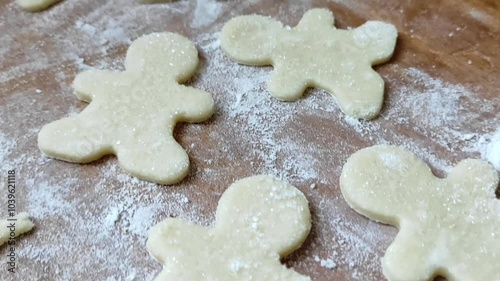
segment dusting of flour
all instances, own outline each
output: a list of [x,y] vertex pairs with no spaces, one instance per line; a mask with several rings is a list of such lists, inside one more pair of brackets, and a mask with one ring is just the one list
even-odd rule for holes
[[197,28],[204,27],[215,22],[222,10],[222,5],[224,4],[218,2],[214,0],[196,0],[196,7],[194,11],[193,19],[191,23],[191,28]]
[[[118,9],[113,1],[69,0],[37,16],[19,15],[13,3],[6,6],[12,16],[24,17],[28,24],[19,31],[39,39],[35,45],[7,47],[14,39],[13,34],[0,34],[0,56],[22,47],[21,62],[6,62],[1,67],[0,83],[7,83],[16,93],[1,95],[0,120],[11,120],[12,127],[2,126],[0,130],[0,156],[3,171],[16,167],[18,176],[19,211],[29,211],[37,225],[35,231],[28,236],[19,239],[19,280],[66,280],[77,279],[106,280],[152,280],[162,268],[147,253],[145,245],[148,228],[166,217],[180,217],[205,226],[213,225],[214,205],[226,187],[239,177],[260,174],[274,175],[300,188],[307,195],[313,214],[313,230],[309,240],[286,263],[315,280],[383,280],[379,260],[396,233],[394,229],[365,219],[355,214],[344,201],[338,189],[338,177],[347,158],[359,148],[381,143],[401,145],[423,158],[439,175],[443,175],[460,160],[469,157],[486,159],[499,169],[500,117],[495,107],[500,101],[487,102],[478,97],[477,89],[446,82],[418,68],[405,68],[393,63],[386,65],[386,81],[391,87],[381,117],[371,122],[363,121],[344,115],[330,95],[320,90],[308,90],[303,99],[293,103],[279,102],[268,93],[266,82],[272,68],[243,66],[229,60],[220,49],[219,32],[226,17],[240,14],[263,1],[252,0],[236,3],[212,0],[180,1],[158,5],[141,5],[126,0],[127,9]],[[166,30],[178,32],[175,20],[185,19],[184,23],[194,34],[190,36],[200,50],[200,68],[190,85],[214,94],[217,110],[213,119],[205,124],[181,125],[176,136],[191,156],[192,172],[180,186],[165,187],[138,180],[123,172],[113,157],[107,157],[90,165],[69,164],[43,157],[36,147],[37,132],[42,125],[59,118],[76,114],[84,107],[72,94],[71,83],[76,72],[91,68],[122,69],[125,48],[139,35]],[[288,24],[314,5],[308,0],[281,5],[277,14]],[[493,119],[481,118],[481,112],[493,113]],[[58,22],[72,23],[69,28],[59,27]],[[4,249],[0,262],[5,263]],[[77,10],[77,18],[69,14]],[[336,1],[347,6],[347,1]]]
[[500,172],[500,127],[498,127],[495,132],[489,134],[481,135],[472,134],[467,136],[467,138],[471,144],[467,149],[468,151],[475,152],[479,152],[482,158],[490,162],[496,170]]

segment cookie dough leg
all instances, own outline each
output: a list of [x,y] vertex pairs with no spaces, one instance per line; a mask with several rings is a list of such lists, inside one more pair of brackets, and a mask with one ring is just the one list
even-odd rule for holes
[[426,243],[431,241],[424,241],[411,230],[411,225],[400,226],[401,230],[392,244],[387,250],[385,255],[382,259],[382,265],[384,274],[389,280],[408,281],[426,281],[431,279],[437,269],[431,268],[428,262],[430,253],[426,252],[427,247],[422,247],[422,243]]
[[369,68],[370,69],[357,69],[351,72],[350,74],[339,77],[333,78],[328,81],[322,81],[318,86],[333,94],[337,99],[339,105],[346,114],[361,119],[365,119],[369,120],[375,118],[379,113],[382,107],[384,92],[384,81],[373,69]]
[[84,126],[78,117],[70,117],[56,121],[44,126],[41,130],[38,136],[38,145],[42,152],[47,156],[71,162],[82,163],[87,163],[98,159],[104,155],[112,153],[112,148],[106,143],[104,132],[97,127],[93,126]]
[[130,82],[134,77],[126,78],[127,73],[104,70],[90,70],[81,73],[76,76],[73,85],[75,90],[75,94],[80,100],[88,102],[92,101],[96,96],[118,92],[122,89],[124,93],[130,86]]
[[179,182],[187,175],[189,166],[189,159],[187,154],[181,146],[177,143],[173,137],[165,134],[159,135],[153,134],[147,134],[147,137],[138,137],[130,141],[117,149],[117,155],[120,165],[128,172],[138,178],[162,184],[173,184]]
[[307,81],[299,76],[295,75],[291,72],[286,71],[287,68],[275,67],[275,69],[272,73],[268,83],[269,90],[274,98],[284,101],[294,101],[298,99],[302,96],[308,85]]

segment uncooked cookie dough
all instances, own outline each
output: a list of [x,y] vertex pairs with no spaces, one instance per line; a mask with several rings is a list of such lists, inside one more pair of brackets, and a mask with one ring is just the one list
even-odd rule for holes
[[10,237],[16,237],[31,230],[34,226],[33,222],[29,219],[29,215],[25,212],[23,212],[9,219],[16,219],[14,220],[9,220],[5,219],[0,221],[0,246],[9,240]]
[[135,40],[128,50],[125,64],[126,70],[122,72],[117,71],[93,70],[80,73],[73,83],[78,98],[91,103],[77,116],[65,118],[44,126],[38,136],[39,147],[47,156],[72,162],[83,163],[94,161],[107,154],[116,154],[120,164],[126,171],[139,178],[163,184],[170,184],[178,182],[187,174],[189,165],[188,155],[172,136],[176,122],[200,122],[209,119],[214,110],[214,101],[209,93],[179,84],[184,82],[194,74],[198,64],[198,53],[193,43],[186,38],[172,33],[154,33]]
[[202,227],[178,218],[170,218],[158,224],[151,229],[147,246],[152,256],[165,266],[156,281],[168,281],[172,280],[181,281],[208,280],[229,281],[242,280],[269,281],[273,280],[288,281],[311,281],[308,277],[301,275],[281,264],[280,259],[300,247],[310,231],[311,221],[307,199],[298,189],[273,177],[267,176],[255,176],[237,181],[228,188],[220,199],[216,214],[215,228]]
[[17,0],[18,5],[22,7],[24,9],[28,11],[35,12],[43,10],[55,4],[56,3],[62,1],[60,0]]
[[345,113],[357,118],[372,119],[380,112],[383,103],[384,87],[383,79],[370,66],[385,62],[392,56],[397,37],[397,31],[393,25],[377,21],[369,21],[357,28],[350,30],[338,30],[333,26],[334,18],[331,12],[325,9],[314,9],[307,12],[296,27],[290,28],[273,19],[258,15],[242,16],[232,19],[223,27],[221,35],[221,47],[231,58],[242,64],[255,65],[274,65],[274,70],[268,83],[271,94],[278,99],[286,101],[293,101],[300,98],[307,87],[316,87],[324,89],[336,97],[340,106]]
[[413,154],[399,147],[382,145],[363,149],[351,156],[344,167],[340,181],[341,190],[346,200],[353,209],[373,220],[393,225],[399,228],[399,233],[387,250],[385,256],[382,260],[383,272],[389,281],[419,281],[432,280],[435,276],[440,275],[454,281],[500,281],[500,267],[498,263],[500,256],[500,200],[496,199],[495,192],[499,182],[498,174],[487,162],[469,159],[462,161],[451,170],[447,178],[441,179],[434,176],[428,166]]

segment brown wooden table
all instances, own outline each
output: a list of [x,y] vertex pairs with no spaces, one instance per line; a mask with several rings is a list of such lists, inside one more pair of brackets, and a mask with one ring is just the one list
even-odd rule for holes
[[[284,261],[287,265],[317,281],[338,280],[384,280],[379,260],[397,232],[394,228],[369,221],[352,211],[343,200],[339,190],[338,179],[343,164],[351,154],[361,148],[380,143],[387,143],[405,146],[430,163],[437,175],[442,176],[461,159],[481,156],[482,146],[500,125],[500,6],[496,0],[436,1],[342,1],[272,1],[256,0],[234,1],[179,1],[168,4],[142,5],[130,0],[97,1],[87,0],[66,0],[46,11],[34,14],[24,12],[11,1],[4,0],[0,5],[0,154],[3,175],[9,169],[17,169],[17,209],[30,212],[37,226],[32,232],[17,240],[18,269],[15,275],[6,273],[6,246],[0,248],[1,280],[150,280],[160,271],[161,265],[149,257],[145,245],[148,228],[166,217],[177,216],[212,226],[214,213],[219,196],[234,180],[259,173],[274,174],[300,188],[308,198],[313,216],[313,230],[303,247]],[[131,41],[141,35],[159,31],[177,32],[195,41],[200,51],[200,69],[189,84],[212,93],[217,104],[217,112],[211,120],[202,124],[179,124],[174,136],[188,152],[191,160],[191,172],[183,182],[174,186],[161,186],[133,179],[120,169],[114,157],[107,157],[87,165],[72,164],[43,157],[37,147],[37,133],[44,124],[82,110],[86,105],[72,94],[71,82],[78,72],[89,68],[122,69],[125,52]],[[303,13],[313,7],[324,7],[334,11],[338,28],[355,27],[368,20],[383,20],[395,25],[400,33],[395,54],[391,61],[376,68],[386,82],[386,100],[380,117],[370,122],[362,122],[343,115],[331,96],[320,90],[308,90],[303,99],[294,103],[282,103],[270,97],[265,82],[271,68],[240,66],[229,60],[220,50],[217,38],[222,25],[233,16],[255,13],[273,16],[290,25],[295,25]],[[6,190],[3,186],[0,192],[0,202],[6,202]],[[0,216],[5,217],[8,209],[1,203]]]

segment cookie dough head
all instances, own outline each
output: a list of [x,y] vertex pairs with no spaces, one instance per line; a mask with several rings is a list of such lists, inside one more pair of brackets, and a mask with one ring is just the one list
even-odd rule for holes
[[196,48],[192,42],[186,38],[180,35],[172,33],[153,33],[146,36],[141,37],[132,43],[127,53],[125,64],[127,71],[134,71],[163,74],[166,80],[172,77],[178,82],[182,83],[189,79],[195,71],[198,65],[197,52]]
[[282,257],[287,255],[299,247],[307,236],[310,230],[310,214],[307,201],[303,194],[294,187],[269,176],[255,176],[235,182],[224,194],[219,202],[216,218],[219,231],[231,232],[241,240],[259,245],[263,245],[270,250],[279,253]]
[[310,215],[307,201],[302,193],[294,187],[269,176],[255,176],[235,182],[225,191],[219,202],[216,215],[216,222],[213,228],[202,227],[178,218],[168,219],[154,226],[150,232],[147,246],[152,256],[164,264],[164,268],[156,280],[175,281],[211,280],[227,281],[242,280],[310,281],[310,279],[282,265],[280,259],[300,246],[310,231]]
[[413,212],[412,207],[406,202],[417,196],[421,196],[427,191],[403,187],[410,183],[415,186],[421,186],[427,178],[432,176],[432,173],[428,166],[414,155],[399,147],[387,146],[382,145],[364,149],[361,150],[352,155],[344,166],[340,180],[343,196],[350,206],[358,212],[363,214],[368,212],[376,214],[375,220],[380,222],[387,223],[398,226],[401,219]]
[[483,161],[469,159],[462,161],[450,171],[448,177],[441,179],[434,176],[428,166],[414,155],[402,148],[384,145],[380,145],[361,150],[350,157],[343,169],[340,181],[343,196],[352,208],[361,214],[373,220],[397,226],[399,230],[397,237],[387,250],[382,262],[384,275],[391,281],[428,281],[438,274],[455,281],[500,280],[500,268],[496,266],[494,261],[500,257],[500,202],[494,195],[499,182],[498,174],[489,164]]
[[248,16],[242,16],[232,19],[224,25],[221,34],[221,47],[231,58],[243,64],[256,65],[266,65],[271,64],[272,52],[279,39],[276,35],[284,26],[279,22],[267,17],[256,15],[250,15]]

